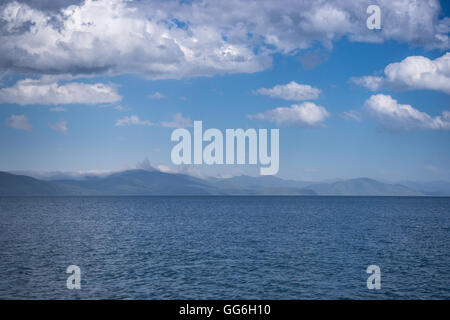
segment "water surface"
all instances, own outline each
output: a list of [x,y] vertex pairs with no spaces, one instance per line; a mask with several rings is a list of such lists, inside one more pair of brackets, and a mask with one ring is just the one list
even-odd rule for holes
[[[414,197],[24,197],[0,198],[0,298],[41,299],[245,299],[450,299],[450,198]],[[65,269],[72,264],[80,266],[82,274],[82,290],[67,290]],[[381,267],[382,290],[368,290],[366,286],[366,267],[373,263]]]

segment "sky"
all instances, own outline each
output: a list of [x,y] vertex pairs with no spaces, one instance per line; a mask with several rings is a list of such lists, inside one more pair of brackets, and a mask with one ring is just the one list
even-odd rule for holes
[[[208,165],[175,166],[169,156],[174,145],[170,138],[173,129],[185,127],[190,131],[194,120],[202,120],[204,129],[253,128],[276,128],[280,129],[279,178],[314,181],[338,178],[368,177],[388,181],[417,180],[423,181],[442,180],[450,181],[450,6],[448,2],[411,0],[359,1],[185,1],[65,0],[2,1],[0,12],[0,171],[28,170],[33,171],[102,172],[151,167],[167,172],[180,172],[200,176],[259,175],[259,165]],[[381,30],[367,28],[367,7],[374,4],[380,7]]]

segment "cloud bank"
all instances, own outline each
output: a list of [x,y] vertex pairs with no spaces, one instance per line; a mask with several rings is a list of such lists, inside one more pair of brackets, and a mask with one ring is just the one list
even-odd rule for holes
[[0,6],[0,71],[10,71],[18,73],[88,75],[104,75],[138,73],[152,79],[168,79],[238,73],[251,73],[267,69],[271,66],[273,53],[295,54],[301,50],[310,48],[319,43],[330,50],[334,41],[345,37],[351,41],[368,42],[380,42],[391,40],[431,48],[449,49],[450,19],[439,19],[441,9],[438,0],[421,1],[413,0],[378,0],[377,4],[382,8],[382,29],[378,33],[367,29],[366,24],[368,3],[364,0],[321,1],[299,0],[164,1],[92,0],[78,1],[60,0],[56,2],[27,0],[29,1],[9,1]]

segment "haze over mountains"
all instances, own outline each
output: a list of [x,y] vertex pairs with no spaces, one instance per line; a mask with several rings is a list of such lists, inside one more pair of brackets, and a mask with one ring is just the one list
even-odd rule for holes
[[272,176],[262,176],[258,177],[244,176],[222,179],[214,178],[202,179],[183,174],[166,173],[155,170],[128,170],[120,172],[98,176],[85,176],[74,178],[55,179],[50,181],[38,179],[23,175],[0,172],[0,196],[65,196],[88,195],[96,196],[101,195],[137,195],[141,196],[150,195],[310,195],[369,196],[450,196],[450,183],[445,181],[429,182],[410,182],[406,181],[400,184],[385,183],[367,178],[361,178],[318,183],[282,179]]

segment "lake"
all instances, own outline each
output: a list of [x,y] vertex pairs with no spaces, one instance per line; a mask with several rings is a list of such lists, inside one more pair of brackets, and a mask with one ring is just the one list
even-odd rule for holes
[[[211,196],[207,197],[18,197],[0,198],[0,299],[16,299],[450,299],[450,198],[430,197],[233,197]],[[70,264],[81,267],[81,290],[66,289],[66,269]],[[381,268],[381,290],[368,290],[366,267],[375,264]]]

